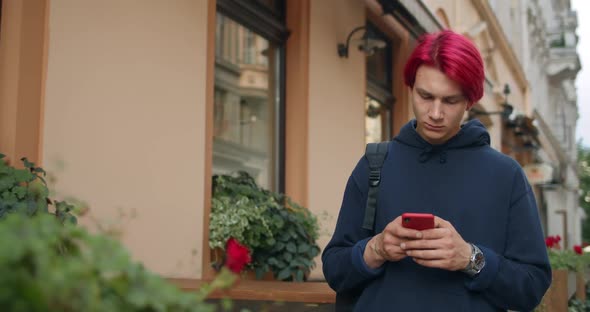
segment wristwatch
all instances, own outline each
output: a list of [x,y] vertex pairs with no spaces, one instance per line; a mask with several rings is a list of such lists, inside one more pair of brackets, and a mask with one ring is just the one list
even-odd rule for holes
[[471,250],[472,250],[470,260],[468,264],[465,269],[461,271],[467,274],[471,277],[473,277],[480,273],[483,268],[485,265],[485,259],[484,255],[480,249],[475,245],[471,243],[470,242]]

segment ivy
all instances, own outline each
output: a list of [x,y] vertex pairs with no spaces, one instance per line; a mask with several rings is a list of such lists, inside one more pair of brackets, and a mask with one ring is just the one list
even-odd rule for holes
[[46,172],[41,168],[37,166],[26,158],[21,159],[24,168],[18,169],[8,164],[5,160],[5,155],[0,154],[0,218],[3,218],[12,213],[18,213],[30,216],[34,216],[40,213],[49,213],[56,217],[62,223],[71,223],[75,224],[77,220],[74,213],[78,206],[64,202],[54,201],[48,198],[49,192],[45,178]]

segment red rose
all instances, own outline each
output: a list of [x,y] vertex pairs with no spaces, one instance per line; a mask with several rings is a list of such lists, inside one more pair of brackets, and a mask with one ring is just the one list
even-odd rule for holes
[[236,240],[234,238],[230,238],[226,245],[226,255],[225,264],[232,272],[236,273],[240,273],[247,264],[251,262],[250,252],[246,246],[242,245]]
[[553,248],[556,243],[556,241],[553,236],[548,236],[547,238],[546,236],[545,242],[547,247],[549,248]]
[[555,239],[558,244],[561,240],[561,237],[558,235],[554,237],[556,238]]
[[576,253],[581,255],[583,253],[582,248],[580,245],[575,245],[573,248],[573,249]]

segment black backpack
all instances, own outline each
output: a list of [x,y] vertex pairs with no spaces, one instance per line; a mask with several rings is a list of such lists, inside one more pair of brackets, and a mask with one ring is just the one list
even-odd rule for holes
[[[367,158],[369,165],[369,187],[365,209],[364,221],[362,227],[367,230],[374,231],[375,217],[379,188],[381,177],[381,169],[388,152],[388,146],[389,142],[382,142],[380,143],[368,143],[366,147],[365,156]],[[337,292],[336,297],[335,311],[340,312],[346,312],[353,311],[355,305],[363,290],[361,286],[361,288],[345,292]]]

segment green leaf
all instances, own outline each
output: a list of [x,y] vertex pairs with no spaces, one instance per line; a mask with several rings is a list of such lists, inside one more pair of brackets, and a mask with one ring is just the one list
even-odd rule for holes
[[291,262],[293,258],[293,255],[292,254],[287,252],[288,253],[284,253],[283,255],[283,259],[287,262]]
[[298,252],[297,251],[296,245],[292,242],[289,242],[286,246],[286,248],[289,252],[294,253]]
[[298,252],[300,253],[304,253],[308,252],[311,248],[310,245],[306,244],[307,243],[303,243],[298,246]]
[[320,253],[320,251],[319,247],[315,246],[312,246],[309,250],[308,254],[310,258],[314,258],[316,256]]
[[24,170],[14,170],[13,174],[14,182],[16,183],[29,182],[33,180],[34,179],[34,175],[28,171],[23,169]]
[[232,299],[226,298],[225,297],[221,299],[221,304],[224,311],[231,311],[233,306],[233,302],[230,300]]
[[285,280],[291,276],[291,270],[289,268],[285,268],[281,270],[277,276],[277,279],[280,280]]
[[27,214],[31,216],[35,214],[37,210],[37,204],[35,200],[30,199],[30,200],[27,201]]
[[19,199],[24,199],[24,198],[27,193],[27,192],[26,188],[22,187],[14,187],[12,191],[13,194]]
[[272,257],[268,258],[267,262],[271,265],[278,265],[278,260],[276,258]]
[[259,267],[255,269],[255,271],[256,279],[258,280],[262,279],[264,275],[267,271],[263,267]]
[[24,167],[29,168],[29,169],[34,168],[34,164],[35,165],[33,162],[29,162],[27,158],[26,157],[22,157],[24,158],[21,158],[21,160],[23,163]]
[[[43,171],[43,169],[39,167],[35,167],[33,170],[33,171],[35,174],[42,173],[42,176],[46,176],[46,173],[44,169]],[[37,177],[41,179],[44,183],[46,181],[40,176],[38,174]]]
[[282,242],[278,241],[280,242],[277,242],[275,246],[275,250],[280,251],[284,249],[286,245]]
[[297,270],[296,275],[296,281],[300,281],[299,282],[303,281],[304,277],[304,272],[301,270]]
[[74,224],[72,225],[77,225],[77,219],[74,215],[70,214],[69,213],[68,219],[67,219],[69,223]]

